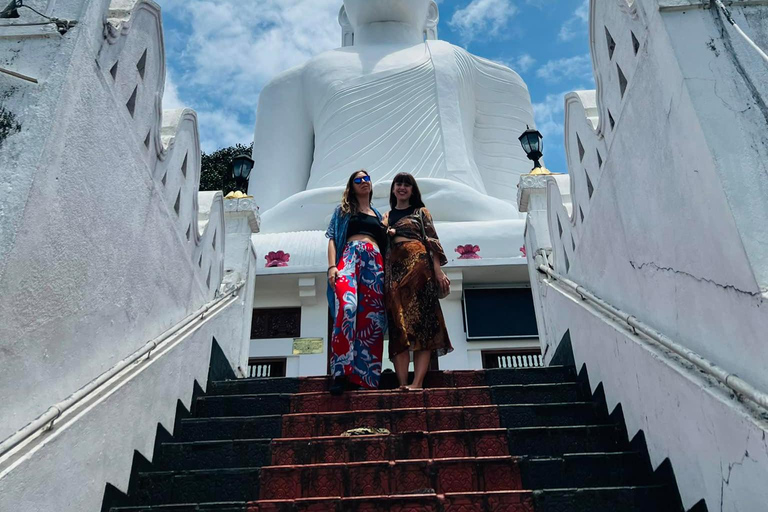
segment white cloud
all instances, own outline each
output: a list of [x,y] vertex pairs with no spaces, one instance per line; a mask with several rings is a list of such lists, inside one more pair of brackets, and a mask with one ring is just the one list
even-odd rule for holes
[[557,83],[566,80],[593,83],[593,74],[591,56],[588,54],[579,55],[572,57],[558,59],[549,61],[537,69],[536,76],[550,83]]
[[589,15],[589,4],[590,0],[583,0],[583,1],[570,17],[561,27],[558,37],[561,41],[569,41],[573,39],[577,36],[585,33],[588,27]]
[[183,108],[185,107],[184,103],[180,100],[177,87],[173,79],[169,69],[166,73],[166,79],[164,92],[162,106],[163,104],[163,109],[169,110]]
[[564,96],[568,93],[565,92],[556,94],[548,94],[542,103],[533,103],[534,115],[537,128],[548,141],[551,144],[557,144],[551,139],[563,135],[564,111]]
[[509,21],[517,13],[517,8],[508,0],[472,0],[465,8],[457,9],[449,22],[449,26],[458,32],[465,45],[474,40],[498,36],[502,29],[506,27]]
[[[209,151],[237,143],[248,144],[252,140],[256,106],[261,89],[273,77],[284,70],[303,63],[316,54],[339,46],[341,34],[337,19],[341,0],[255,0],[247,2],[236,0],[159,0],[166,19],[166,40],[169,75],[173,77],[165,96],[164,109],[175,102],[184,103],[198,111],[203,149]],[[167,31],[170,24],[175,30]]]

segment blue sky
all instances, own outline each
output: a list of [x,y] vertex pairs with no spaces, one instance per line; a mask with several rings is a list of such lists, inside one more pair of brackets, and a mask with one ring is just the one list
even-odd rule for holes
[[[208,152],[237,143],[248,144],[252,141],[256,107],[260,90],[277,73],[306,61],[314,55],[340,45],[340,30],[336,18],[342,0],[159,0],[163,8],[168,78],[163,108],[191,107],[199,113],[202,149]],[[474,54],[503,63],[516,70],[527,82],[534,105],[537,127],[545,135],[545,158],[547,167],[556,172],[566,172],[563,144],[563,95],[573,90],[594,88],[588,42],[588,0],[441,0],[440,6],[439,38],[464,47]]]

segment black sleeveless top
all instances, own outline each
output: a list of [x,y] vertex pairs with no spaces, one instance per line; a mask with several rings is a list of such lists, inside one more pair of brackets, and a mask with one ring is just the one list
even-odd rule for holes
[[389,226],[392,227],[401,219],[411,215],[417,210],[417,206],[413,205],[405,209],[400,209],[394,208],[389,212],[388,221]]
[[350,218],[349,224],[347,230],[347,238],[356,235],[364,235],[369,236],[375,240],[378,246],[380,251],[383,251],[386,244],[386,229],[376,215],[369,215],[361,213],[357,213]]

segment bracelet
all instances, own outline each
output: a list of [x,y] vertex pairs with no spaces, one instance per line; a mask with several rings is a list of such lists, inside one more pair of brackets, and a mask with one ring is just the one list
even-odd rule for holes
[[327,272],[331,270],[332,268],[336,268],[336,265],[332,265],[328,267]]

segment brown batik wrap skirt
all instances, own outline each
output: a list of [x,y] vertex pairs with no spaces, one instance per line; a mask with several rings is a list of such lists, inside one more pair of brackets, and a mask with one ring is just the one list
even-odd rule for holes
[[453,351],[438,298],[439,287],[432,268],[432,263],[422,242],[418,241],[409,241],[391,245],[386,258],[385,267],[385,305],[387,310],[389,330],[389,358],[405,351],[436,351],[439,357]]

